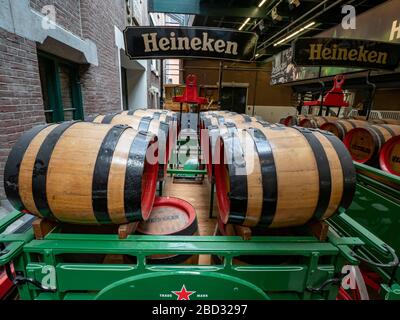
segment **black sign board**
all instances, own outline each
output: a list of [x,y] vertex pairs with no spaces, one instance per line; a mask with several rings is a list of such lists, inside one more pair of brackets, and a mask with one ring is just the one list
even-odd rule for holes
[[323,38],[300,38],[294,42],[293,46],[294,54],[294,61],[297,66],[333,66],[350,67],[368,69],[383,69],[392,70],[396,69],[399,64],[400,58],[400,44],[373,41],[353,39]]
[[242,61],[249,61],[253,59],[255,52],[258,38],[257,34],[250,32],[243,32],[235,30],[216,28],[192,27],[170,27],[127,27],[124,31],[125,46],[127,55],[132,59],[174,58],[186,58],[184,57],[215,59]]

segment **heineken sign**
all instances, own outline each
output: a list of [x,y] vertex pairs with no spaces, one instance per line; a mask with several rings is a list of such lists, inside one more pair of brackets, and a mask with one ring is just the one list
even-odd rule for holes
[[186,58],[184,57],[244,61],[251,61],[254,57],[258,36],[254,33],[227,29],[196,27],[127,27],[124,31],[125,44],[126,54],[132,59],[174,58]]
[[393,70],[398,67],[400,59],[400,45],[392,43],[352,39],[322,38],[300,38],[294,42],[293,46],[294,54],[294,61],[297,66],[336,66],[357,68],[370,69],[382,69]]

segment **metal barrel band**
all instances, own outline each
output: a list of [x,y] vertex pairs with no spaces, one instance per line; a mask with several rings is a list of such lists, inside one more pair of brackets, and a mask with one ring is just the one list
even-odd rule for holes
[[109,114],[105,116],[104,117],[101,122],[103,124],[111,124],[112,121],[114,117],[118,115],[118,113],[112,113],[114,114]]
[[103,140],[98,152],[94,168],[92,183],[92,203],[94,216],[99,223],[112,223],[108,210],[108,200],[107,196],[108,190],[108,180],[114,153],[116,147],[122,134],[130,126],[122,125],[114,125],[107,133]]
[[249,131],[253,138],[258,154],[260,160],[263,190],[263,194],[262,215],[259,224],[261,226],[269,226],[273,220],[276,212],[278,197],[278,188],[276,167],[271,146],[267,138],[263,133],[263,132],[257,129],[254,129]]
[[242,224],[245,220],[247,208],[247,197],[248,193],[247,176],[242,174],[237,174],[237,169],[245,169],[246,165],[245,159],[243,157],[243,152],[238,137],[234,135],[237,127],[230,127],[235,131],[230,132],[232,135],[228,139],[224,139],[225,148],[225,152],[228,153],[227,159],[229,159],[228,167],[229,169],[230,195],[229,193],[230,204],[229,223]]
[[342,168],[343,176],[343,187],[342,196],[339,204],[338,209],[342,207],[346,209],[351,205],[356,189],[356,173],[354,165],[351,157],[349,153],[342,142],[333,134],[329,132],[325,131],[320,131],[329,141],[335,150],[338,156]]
[[323,146],[321,143],[311,130],[295,126],[293,128],[297,130],[302,134],[309,144],[312,150],[317,165],[319,180],[319,191],[318,200],[313,216],[316,219],[321,219],[328,208],[331,196],[332,190],[331,182],[332,180],[331,174],[330,167],[327,155]]
[[373,139],[375,144],[374,149],[375,158],[371,159],[372,161],[377,160],[379,152],[382,146],[382,142],[383,144],[385,142],[385,138],[381,131],[377,129],[372,127],[370,128],[367,127],[366,130],[372,133]]
[[97,115],[93,115],[86,117],[85,117],[84,121],[87,122],[92,122],[99,116],[101,115],[99,114],[95,114]]
[[392,137],[395,136],[396,136],[396,132],[392,130],[392,129],[389,125],[385,124],[379,124],[375,126],[380,127],[381,127],[385,129],[390,133]]
[[25,153],[29,146],[32,140],[44,129],[50,126],[52,124],[47,124],[45,125],[36,126],[28,131],[22,135],[10,152],[7,161],[5,165],[4,176],[4,188],[8,199],[16,209],[23,210],[24,208],[19,192],[19,172],[21,163],[24,157]]
[[47,195],[47,175],[49,163],[53,152],[59,140],[67,129],[73,126],[81,121],[71,121],[59,124],[56,128],[51,131],[44,140],[36,156],[34,167],[32,173],[32,193],[36,208],[43,217],[50,218],[55,218],[49,206]]
[[147,148],[152,136],[146,132],[139,131],[132,143],[130,148],[125,176],[124,199],[125,217],[130,222],[134,222],[142,219],[141,203],[142,193],[142,177],[146,159]]
[[138,131],[142,131],[147,132],[149,129],[150,124],[153,119],[150,117],[146,117],[148,116],[144,117],[143,117],[140,122],[138,127]]

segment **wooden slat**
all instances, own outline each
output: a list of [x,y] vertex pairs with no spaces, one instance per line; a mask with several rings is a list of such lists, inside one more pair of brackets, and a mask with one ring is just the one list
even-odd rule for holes
[[48,220],[46,219],[38,218],[32,223],[32,227],[34,232],[35,239],[39,240],[43,240],[47,234],[51,232],[57,225],[57,223]]
[[119,239],[125,239],[135,231],[137,227],[139,222],[135,222],[131,223],[125,224],[120,225],[118,229],[118,233]]

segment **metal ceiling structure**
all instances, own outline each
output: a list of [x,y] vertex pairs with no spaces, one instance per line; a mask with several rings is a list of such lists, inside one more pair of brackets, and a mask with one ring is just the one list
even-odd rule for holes
[[257,60],[264,60],[290,46],[290,42],[296,37],[291,34],[313,36],[342,22],[343,17],[342,8],[345,4],[355,6],[357,15],[386,1],[384,0],[259,0],[149,0],[149,12],[180,13],[194,15],[193,26],[204,26],[237,29],[256,32],[259,36]]

